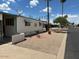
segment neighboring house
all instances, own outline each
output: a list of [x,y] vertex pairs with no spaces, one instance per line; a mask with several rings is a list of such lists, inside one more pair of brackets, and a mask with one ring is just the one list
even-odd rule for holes
[[60,23],[52,23],[51,27],[52,25],[52,28],[60,28],[60,26],[61,28]]
[[31,34],[32,34],[37,31],[41,32],[42,30],[43,32],[44,22],[42,21],[40,21],[32,18],[21,16],[11,14],[7,13],[5,13],[1,12],[0,14],[0,18],[1,22],[0,23],[3,23],[1,24],[0,25],[1,28],[2,26],[2,29],[0,28],[0,31],[1,29],[5,37],[6,36],[11,36],[15,34],[21,33],[25,33],[26,35]]

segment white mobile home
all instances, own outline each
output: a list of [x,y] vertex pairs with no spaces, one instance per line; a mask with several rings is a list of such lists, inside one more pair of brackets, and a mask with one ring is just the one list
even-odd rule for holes
[[43,26],[44,26],[43,22],[32,18],[21,16],[11,14],[7,13],[5,13],[1,12],[0,15],[0,24],[1,22],[0,27],[3,27],[1,28],[0,29],[3,33],[5,37],[6,36],[11,36],[18,33],[25,33],[26,35],[35,33],[36,31],[40,31],[39,32],[43,30]]

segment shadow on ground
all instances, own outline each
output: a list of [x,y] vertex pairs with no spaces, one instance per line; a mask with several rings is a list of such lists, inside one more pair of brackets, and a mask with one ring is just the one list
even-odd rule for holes
[[64,59],[79,59],[79,30],[75,29],[70,29],[68,33],[66,44],[66,47]]
[[0,36],[0,45],[8,43],[12,41],[10,37],[5,37],[1,38]]

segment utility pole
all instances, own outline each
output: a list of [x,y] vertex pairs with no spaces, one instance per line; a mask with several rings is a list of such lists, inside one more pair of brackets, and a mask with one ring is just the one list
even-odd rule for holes
[[49,24],[50,20],[50,16],[49,13],[50,15],[49,10],[49,4],[51,0],[46,0],[47,6],[47,17],[48,25],[47,26],[48,34],[51,34],[51,32],[49,28],[50,28],[50,22]]

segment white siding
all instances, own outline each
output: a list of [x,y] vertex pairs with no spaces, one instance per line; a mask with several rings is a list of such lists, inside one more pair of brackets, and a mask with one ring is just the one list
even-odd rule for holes
[[17,32],[20,33],[25,32],[25,28],[24,25],[25,27],[24,21],[22,17],[17,17]]
[[[34,20],[30,19],[29,19],[31,22],[31,26],[25,26],[25,22],[24,19],[29,20],[27,18],[21,17],[17,17],[17,32],[20,33],[26,33],[24,32],[28,33],[26,32],[31,32],[39,30],[42,30],[43,26],[40,26],[39,28],[39,21]],[[35,28],[34,23],[37,23],[37,26]]]

